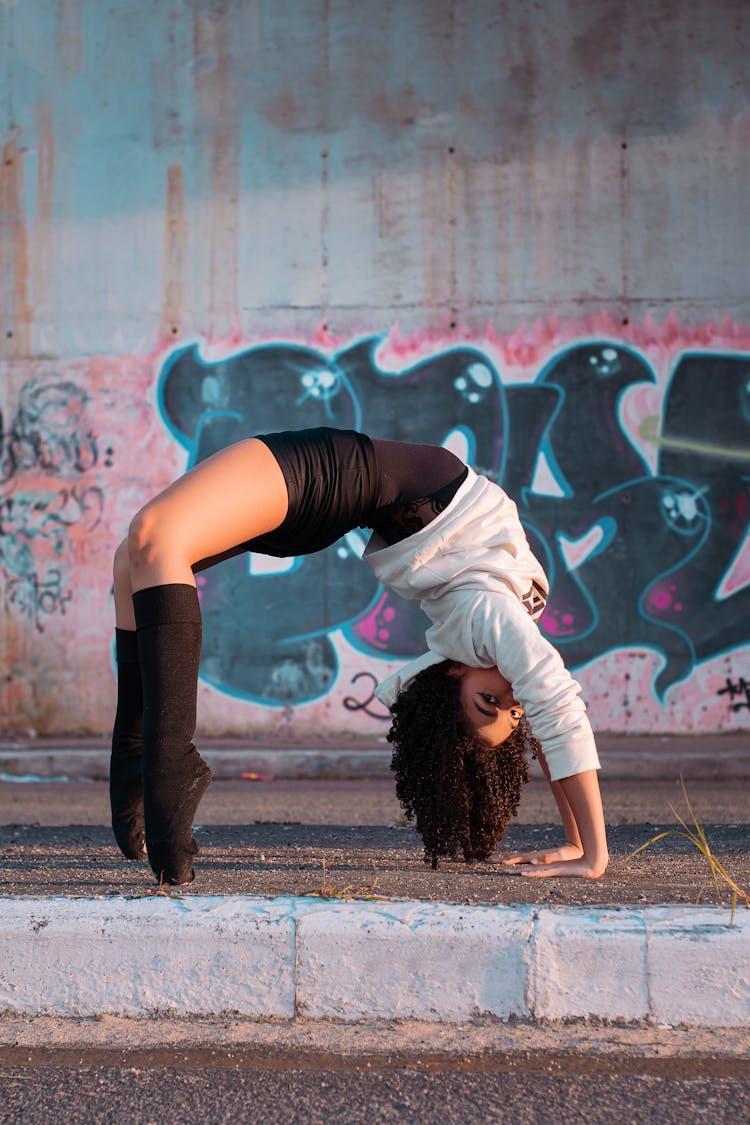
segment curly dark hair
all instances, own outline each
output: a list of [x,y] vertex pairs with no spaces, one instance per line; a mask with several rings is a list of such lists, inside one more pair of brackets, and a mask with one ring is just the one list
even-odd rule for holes
[[459,677],[448,674],[453,665],[448,660],[422,670],[398,697],[391,709],[393,720],[387,737],[394,749],[390,768],[395,772],[396,792],[408,819],[414,819],[423,842],[425,861],[437,868],[440,856],[454,858],[462,853],[466,863],[487,860],[519,807],[522,785],[529,780],[527,756],[540,748],[525,718],[502,744],[495,747],[478,737],[468,725],[461,702]]

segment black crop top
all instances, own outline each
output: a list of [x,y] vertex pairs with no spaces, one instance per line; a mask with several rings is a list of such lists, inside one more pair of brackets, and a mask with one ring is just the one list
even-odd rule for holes
[[289,496],[288,516],[276,530],[242,544],[245,549],[282,557],[307,554],[322,550],[356,527],[372,528],[389,544],[402,540],[428,524],[448,505],[468,474],[466,466],[448,450],[438,446],[373,439],[355,431],[318,428],[258,435],[273,454],[284,474]]

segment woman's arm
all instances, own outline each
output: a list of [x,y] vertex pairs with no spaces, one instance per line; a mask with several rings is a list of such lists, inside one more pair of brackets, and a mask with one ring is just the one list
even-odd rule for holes
[[594,736],[577,683],[566,668],[559,653],[544,637],[518,601],[496,592],[486,595],[473,605],[470,617],[471,638],[478,664],[493,663],[504,678],[510,682],[514,696],[525,711],[533,733],[544,748],[555,798],[566,830],[567,844],[563,856],[552,861],[517,867],[518,873],[536,877],[559,875],[598,878],[604,873],[608,860],[605,826],[597,773],[599,762]]
[[[506,858],[503,862],[514,865],[529,865],[518,867],[519,873],[531,877],[567,876],[572,877],[599,878],[605,871],[609,860],[606,838],[606,832],[597,771],[589,770],[550,783],[565,830],[566,842],[561,848],[521,853]],[[540,758],[545,774],[549,777],[544,760]]]
[[513,865],[529,863],[536,864],[546,864],[561,860],[580,859],[583,854],[583,849],[579,832],[571,807],[566,797],[560,782],[551,780],[548,765],[542,751],[538,748],[537,757],[557,806],[561,819],[566,842],[560,846],[537,850],[525,850],[498,857],[504,865]]

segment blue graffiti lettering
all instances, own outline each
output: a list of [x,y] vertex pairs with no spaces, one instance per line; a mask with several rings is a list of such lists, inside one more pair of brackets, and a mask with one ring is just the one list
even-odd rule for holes
[[[455,347],[394,372],[377,364],[380,337],[370,336],[328,357],[314,349],[283,344],[252,347],[214,363],[205,362],[194,345],[171,353],[161,372],[158,397],[165,421],[194,464],[231,442],[259,433],[324,425],[362,429],[377,436],[457,446],[474,467],[502,485],[516,500],[532,546],[550,574],[553,591],[540,624],[574,670],[614,649],[651,649],[662,658],[653,686],[659,699],[701,662],[748,643],[750,587],[741,585],[726,594],[723,584],[747,538],[750,515],[750,359],[739,355],[691,353],[682,354],[667,383],[661,419],[645,419],[639,438],[658,447],[654,470],[621,421],[622,398],[633,385],[657,382],[649,362],[633,348],[607,340],[573,344],[551,358],[532,383],[505,385],[495,365],[479,348]],[[338,628],[364,654],[407,658],[423,651],[426,620],[420,610],[378,587],[369,569],[355,564],[357,551],[345,539],[322,553],[306,557],[287,570],[266,573],[236,558],[205,574],[200,596],[207,628],[202,676],[224,691],[271,705],[286,706],[325,695],[337,677],[337,658],[329,633]],[[345,707],[367,709],[368,705],[349,697]]]

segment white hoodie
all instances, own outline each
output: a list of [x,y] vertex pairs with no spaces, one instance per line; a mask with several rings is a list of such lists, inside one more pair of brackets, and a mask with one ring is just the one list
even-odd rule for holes
[[543,749],[552,781],[600,766],[594,736],[580,694],[580,685],[572,678],[555,648],[543,637],[535,623],[545,604],[535,593],[534,583],[546,593],[549,587],[543,569],[530,549],[514,503],[501,488],[469,468],[467,477],[446,509],[424,528],[389,547],[374,533],[363,556],[383,584],[405,599],[417,600],[432,622],[425,635],[429,651],[381,683],[375,693],[389,708],[402,690],[426,667],[446,659],[476,667],[496,667],[509,682]]

